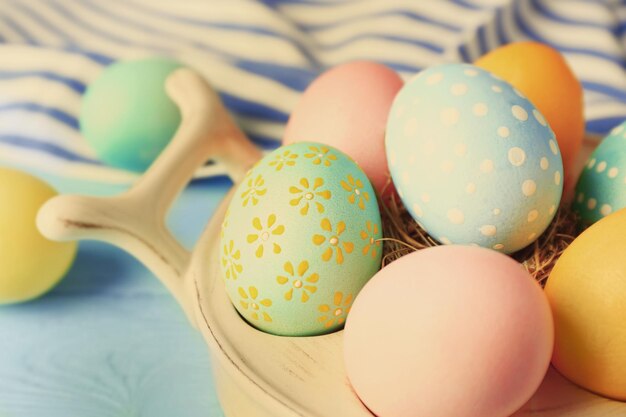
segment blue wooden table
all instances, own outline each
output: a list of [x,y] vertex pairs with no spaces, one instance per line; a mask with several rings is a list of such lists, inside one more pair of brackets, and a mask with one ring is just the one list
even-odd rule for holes
[[[19,305],[0,307],[0,417],[222,417],[212,380],[208,350],[200,334],[189,325],[182,311],[160,283],[136,260],[120,250],[99,242],[82,242],[74,265],[61,284],[43,298]],[[231,183],[224,179],[213,179],[194,183],[182,195],[173,208],[169,221],[172,230],[190,249]],[[119,193],[125,187],[97,185],[41,175],[61,192],[106,195]]]

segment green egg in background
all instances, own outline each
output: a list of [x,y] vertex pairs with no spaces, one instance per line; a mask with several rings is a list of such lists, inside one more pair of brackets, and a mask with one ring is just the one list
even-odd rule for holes
[[573,205],[573,209],[578,213],[584,226],[588,226],[608,215],[626,206],[626,121],[611,130],[610,134],[603,140],[589,158],[582,172],[576,187]]
[[327,333],[342,328],[355,296],[380,267],[382,251],[382,224],[375,193],[367,177],[354,161],[337,149],[317,143],[301,142],[279,148],[265,157],[252,168],[235,192],[224,221],[220,245],[222,273],[230,299],[241,315],[256,328],[277,335],[303,336]]
[[108,66],[97,79],[89,85],[84,95],[80,117],[80,131],[101,160],[108,165],[132,171],[141,172],[147,169],[169,142],[179,126],[181,118],[179,109],[165,92],[165,81],[172,72],[183,65],[178,62],[164,58],[151,58],[133,61],[121,61]]

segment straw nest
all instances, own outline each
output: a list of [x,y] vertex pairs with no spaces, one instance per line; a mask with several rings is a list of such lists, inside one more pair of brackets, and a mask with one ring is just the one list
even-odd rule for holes
[[[531,245],[513,254],[512,257],[519,261],[533,277],[543,285],[560,256],[578,234],[577,216],[565,206],[561,206],[547,230]],[[401,257],[417,250],[440,245],[440,243],[434,239],[420,227],[397,198],[393,195],[386,204],[381,204],[382,210],[384,251],[382,265],[386,265]]]

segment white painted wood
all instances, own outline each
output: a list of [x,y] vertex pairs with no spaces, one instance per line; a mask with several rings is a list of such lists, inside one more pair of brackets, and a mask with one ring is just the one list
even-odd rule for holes
[[[172,143],[139,182],[127,193],[118,197],[102,199],[73,196],[60,196],[47,203],[40,213],[38,224],[44,234],[56,240],[83,239],[98,239],[120,246],[141,260],[170,290],[185,310],[190,320],[202,333],[210,350],[219,395],[226,414],[230,417],[366,417],[371,415],[355,395],[347,380],[343,363],[342,332],[321,336],[296,338],[272,336],[255,330],[243,321],[232,306],[225,291],[219,268],[219,231],[232,191],[222,203],[209,223],[192,254],[187,253],[164,226],[164,217],[173,200],[191,177],[195,168],[210,157],[218,158],[228,166],[231,177],[237,182],[261,155],[233,123],[216,95],[202,79],[188,70],[179,70],[168,79],[167,91],[181,108],[183,117],[181,126]],[[563,416],[584,417],[605,416],[614,417],[626,415],[626,404],[603,399],[576,387],[551,370],[538,393],[516,416]]]

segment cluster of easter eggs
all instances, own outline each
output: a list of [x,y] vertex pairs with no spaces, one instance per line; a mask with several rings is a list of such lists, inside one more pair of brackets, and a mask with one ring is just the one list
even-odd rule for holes
[[[303,336],[324,334],[344,327],[344,355],[349,380],[362,401],[378,416],[508,416],[518,409],[536,392],[551,362],[568,378],[594,391],[613,398],[625,398],[626,344],[624,321],[626,283],[614,274],[624,262],[614,253],[626,247],[618,238],[626,223],[612,216],[613,225],[594,225],[571,246],[555,268],[546,291],[509,255],[531,245],[548,228],[561,204],[564,188],[576,179],[575,164],[583,138],[582,89],[561,55],[550,47],[534,43],[520,43],[500,48],[473,64],[445,64],[424,69],[404,85],[390,69],[378,64],[355,62],[333,68],[314,81],[304,93],[288,122],[283,146],[260,160],[234,192],[223,227],[220,245],[224,285],[236,309],[252,326],[275,335]],[[590,197],[596,200],[595,212],[582,214],[592,221],[626,205],[619,201],[626,185],[617,147],[626,148],[625,129],[619,126],[594,154],[580,180],[573,209],[588,207]],[[383,239],[379,204],[385,204],[396,193],[415,221],[442,246],[408,255],[379,270]],[[613,236],[611,251],[604,250],[602,236]],[[602,328],[591,329],[602,317]]]
[[[393,70],[375,63],[353,62],[328,70],[309,86],[291,115],[282,146],[260,160],[235,189],[219,235],[220,264],[227,294],[242,317],[257,329],[279,336],[313,336],[345,328],[345,361],[349,379],[362,401],[378,416],[508,416],[524,404],[538,388],[551,361],[570,380],[607,397],[626,400],[626,262],[623,255],[626,247],[626,163],[626,123],[615,128],[589,159],[577,183],[572,205],[586,226],[594,224],[579,236],[556,263],[545,290],[509,255],[535,242],[555,218],[566,186],[576,180],[575,164],[583,137],[582,88],[559,53],[545,45],[521,43],[501,47],[472,64],[445,64],[424,69],[405,84]],[[80,128],[103,161],[119,168],[144,171],[172,137],[181,119],[177,108],[164,92],[164,81],[180,64],[163,58],[113,64],[86,92]],[[21,238],[4,255],[19,260],[0,282],[0,303],[31,299],[49,289],[70,265],[76,246],[43,241],[34,228],[35,209],[55,193],[45,185],[13,171],[0,171],[4,201],[18,202],[3,206],[0,218],[24,218],[24,222],[1,223]],[[396,193],[413,218],[441,246],[410,254],[381,269],[384,237],[379,203],[386,204]],[[35,244],[46,268],[25,259]],[[33,282],[34,267],[42,278]]]

